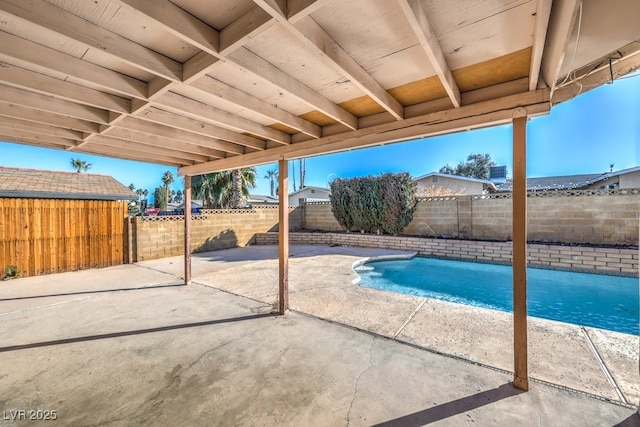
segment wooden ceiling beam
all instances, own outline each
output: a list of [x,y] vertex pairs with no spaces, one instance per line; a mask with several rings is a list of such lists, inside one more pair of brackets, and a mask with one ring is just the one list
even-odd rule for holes
[[311,110],[317,110],[339,122],[351,129],[357,129],[358,123],[358,119],[353,115],[344,109],[318,93],[303,83],[295,79],[278,68],[245,48],[241,48],[227,56],[228,59],[245,70],[249,71],[293,96],[304,102],[309,106]]
[[82,139],[82,132],[54,126],[43,124],[30,122],[28,121],[15,118],[9,118],[0,116],[0,128],[21,131],[30,132],[42,135],[46,135],[78,141]]
[[169,138],[160,137],[125,127],[127,123],[121,123],[125,126],[112,129],[109,134],[104,136],[111,138],[123,139],[143,144],[164,148],[183,151],[187,153],[219,159],[227,157],[227,153],[223,151],[212,148],[183,141],[179,141]]
[[0,68],[0,81],[7,85],[36,92],[42,94],[52,96],[56,98],[92,107],[123,113],[128,113],[131,107],[130,100],[72,83],[5,63]]
[[242,47],[252,39],[267,30],[277,22],[260,7],[255,6],[228,25],[220,32],[220,47],[219,54],[224,58],[230,53]]
[[[247,152],[246,148],[240,145],[198,134],[188,132],[165,125],[150,122],[142,120],[137,120],[131,117],[128,117],[121,121],[118,125],[126,128],[145,133],[157,138],[164,138],[180,142],[186,142],[233,154],[243,154]],[[111,127],[107,133],[117,131],[118,127]]]
[[150,153],[142,153],[138,151],[129,150],[120,148],[120,149],[99,144],[92,144],[82,148],[80,151],[89,154],[94,154],[114,158],[119,158],[125,160],[139,161],[140,162],[161,164],[171,166],[179,167],[193,163],[171,156],[161,155]]
[[238,132],[246,132],[267,139],[279,142],[283,144],[289,144],[291,141],[291,136],[285,133],[237,116],[233,114],[217,108],[177,94],[173,92],[168,92],[159,99],[157,106],[164,110],[168,110],[180,115],[187,116],[208,123]]
[[100,126],[95,123],[74,118],[44,111],[42,110],[4,102],[0,102],[0,116],[25,120],[38,124],[48,125],[75,130],[82,132],[97,132]]
[[34,145],[47,146],[47,144],[53,144],[57,146],[66,147],[75,145],[76,141],[66,138],[55,136],[42,134],[31,131],[12,128],[0,127],[0,140],[10,142],[16,142],[27,141]]
[[0,4],[0,11],[35,26],[57,33],[85,46],[116,58],[140,69],[176,82],[182,81],[182,64],[95,24],[43,0],[3,0]]
[[537,0],[536,14],[534,34],[530,66],[529,79],[529,89],[530,91],[538,89],[540,71],[550,17],[551,16],[552,0]]
[[3,48],[0,58],[9,58],[4,62],[17,62],[20,67],[23,62],[27,64],[59,73],[63,79],[69,76],[96,85],[109,92],[114,92],[122,96],[134,98],[147,98],[147,83],[99,66],[75,57],[10,34],[0,31],[0,44]]
[[[203,51],[185,63],[182,83],[222,98],[224,96],[226,101],[253,110],[293,129],[297,129],[315,137],[320,137],[320,129],[311,123],[283,110],[231,87],[212,86],[209,78],[204,75],[211,71],[216,64],[220,64],[220,59],[228,61],[225,55],[239,48],[251,38],[273,25],[272,18],[256,7],[243,15],[220,32],[195,18],[190,14],[169,1],[156,1],[151,3],[144,0],[120,0],[121,2],[153,19],[174,35]],[[149,98],[158,97],[170,90],[174,86],[168,82],[153,88],[150,81]],[[137,102],[136,107],[140,109],[148,106]],[[219,47],[221,38],[224,44],[221,53]],[[224,95],[216,91],[224,88]]]
[[[96,135],[89,144],[99,144],[105,146],[121,149],[168,156],[181,159],[185,162],[201,162],[210,160],[221,157],[195,154],[174,148],[159,145],[144,139],[132,139],[118,134],[108,135],[110,136],[100,135]],[[136,137],[135,133],[129,132],[125,130],[118,130],[125,134],[130,134]]]
[[434,68],[454,107],[461,107],[461,97],[459,88],[447,63],[441,47],[431,25],[428,17],[421,4],[420,0],[398,0],[398,2],[429,60]]
[[255,112],[276,122],[284,124],[289,127],[316,138],[321,137],[321,127],[312,123],[286,111],[276,107],[271,104],[237,89],[227,84],[208,76],[205,76],[200,79],[192,83],[191,86],[214,96],[218,97],[222,100]]
[[40,138],[32,138],[28,136],[23,136],[19,137],[15,135],[4,133],[0,131],[0,140],[2,141],[39,147],[44,148],[49,148],[63,150],[69,145],[67,144],[72,144],[72,141],[66,140],[56,143],[48,139],[44,140]]
[[149,107],[136,116],[134,120],[141,120],[161,124],[189,132],[213,138],[231,142],[248,147],[260,150],[264,150],[267,147],[265,141],[251,136],[232,131],[197,120],[154,107]]
[[544,114],[550,110],[550,95],[547,89],[509,96],[471,105],[436,112],[416,117],[373,126],[298,143],[283,147],[274,148],[262,153],[251,153],[235,157],[180,168],[178,172],[179,176],[192,175],[234,169],[240,167],[271,163],[280,159],[293,159],[367,147],[389,143],[429,137],[437,135],[507,123],[512,120],[514,111],[524,109],[529,116]]
[[286,11],[288,20],[292,23],[296,23],[300,20],[310,15],[333,0],[287,0],[287,9]]
[[274,0],[253,0],[268,13],[280,24],[312,50],[317,59],[323,62],[351,81],[357,87],[397,119],[400,120],[404,117],[403,106],[393,97],[368,73],[319,25],[310,17],[301,18],[295,24],[290,22],[286,15],[286,10],[282,10],[280,4]]
[[0,101],[1,101],[41,110],[101,124],[107,124],[109,116],[107,111],[91,107],[81,105],[63,100],[17,88],[0,84]]
[[193,45],[203,51],[213,54],[217,54],[219,49],[220,35],[218,31],[206,24],[176,5],[169,1],[127,0],[118,0],[122,3],[140,12],[150,18],[162,23],[164,28],[173,35]]
[[559,2],[553,2],[552,13],[549,21],[544,50],[541,63],[540,75],[548,88],[550,88],[552,94],[555,89],[559,79],[562,66],[565,59],[566,49],[568,42],[573,30],[580,8],[581,0],[566,0]]

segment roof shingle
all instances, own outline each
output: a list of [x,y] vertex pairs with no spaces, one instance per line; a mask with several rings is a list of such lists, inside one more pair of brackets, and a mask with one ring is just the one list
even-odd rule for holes
[[94,174],[16,168],[0,167],[0,197],[45,198],[68,199],[103,200],[134,200],[138,197],[130,190],[111,176]]

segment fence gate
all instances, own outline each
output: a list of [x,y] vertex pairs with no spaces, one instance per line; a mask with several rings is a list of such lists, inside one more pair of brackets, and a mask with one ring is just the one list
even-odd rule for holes
[[127,203],[111,201],[40,199],[0,198],[0,267],[3,273],[7,266],[16,266],[21,277],[117,265],[124,263],[124,219],[127,213]]

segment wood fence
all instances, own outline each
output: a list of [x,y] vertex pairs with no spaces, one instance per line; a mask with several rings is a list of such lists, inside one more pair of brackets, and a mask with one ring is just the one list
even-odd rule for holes
[[126,203],[110,201],[0,198],[0,267],[3,273],[7,266],[13,265],[17,267],[21,277],[117,265],[124,263],[124,219],[127,213]]

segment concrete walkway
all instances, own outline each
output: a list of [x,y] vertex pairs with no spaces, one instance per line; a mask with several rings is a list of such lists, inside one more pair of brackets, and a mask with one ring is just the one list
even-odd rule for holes
[[363,288],[350,283],[357,277],[351,265],[364,257],[384,255],[392,251],[336,247],[292,246],[290,270],[291,304],[294,311],[283,317],[270,314],[277,295],[277,247],[250,247],[194,255],[193,259],[194,285],[179,286],[183,265],[180,257],[109,268],[0,282],[0,425],[41,424],[19,418],[48,415],[34,410],[55,411],[58,425],[389,425],[414,426],[427,424],[452,425],[471,423],[478,425],[640,425],[632,403],[638,403],[637,337],[535,319],[530,322],[531,375],[542,381],[533,381],[529,393],[519,393],[509,385],[511,364],[511,329],[510,315]]

